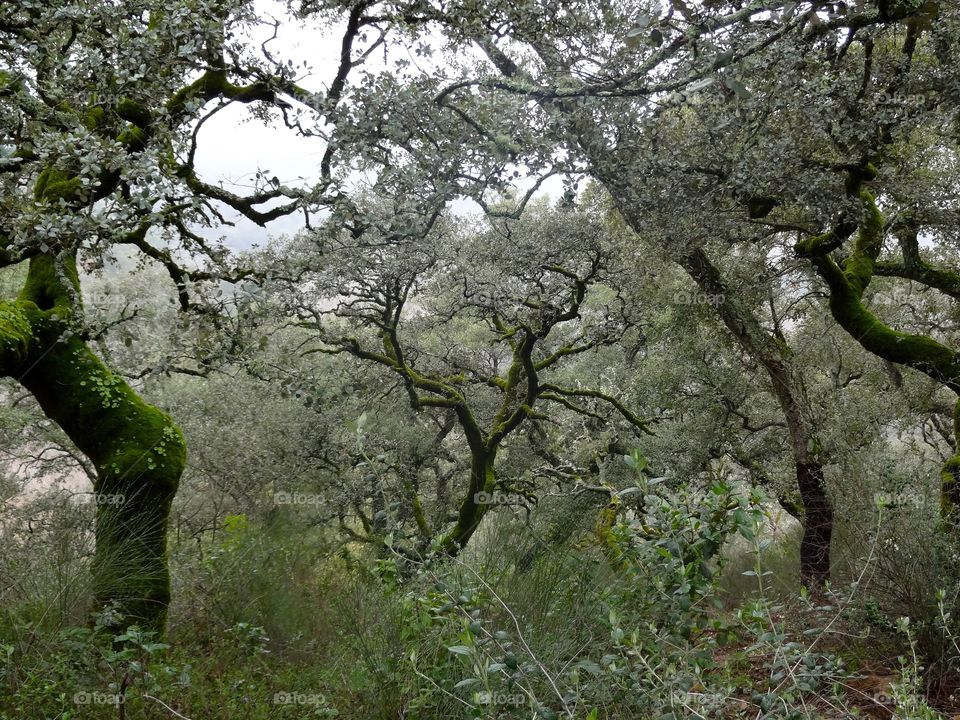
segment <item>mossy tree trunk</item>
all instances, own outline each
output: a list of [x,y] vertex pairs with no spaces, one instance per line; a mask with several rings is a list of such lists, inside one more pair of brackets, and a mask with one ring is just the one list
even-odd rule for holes
[[186,452],[183,435],[166,414],[144,402],[125,381],[105,367],[76,332],[72,321],[80,304],[75,258],[44,255],[31,259],[27,280],[18,300],[0,305],[0,332],[2,336],[2,373],[17,380],[32,393],[45,413],[56,422],[96,467],[96,549],[93,564],[93,588],[98,605],[117,603],[126,624],[137,624],[162,634],[171,593],[166,550],[166,535],[169,512],[185,464]]
[[[116,77],[129,57],[107,51],[102,73],[76,73],[75,62],[92,48],[101,55],[104,37],[140,33],[141,19],[116,12],[96,23],[79,23],[55,9],[38,8],[4,31],[8,55],[33,37],[41,48],[23,57],[22,80],[0,69],[0,89],[5,99],[4,155],[11,188],[33,188],[33,203],[24,192],[22,209],[12,195],[5,207],[10,216],[48,213],[54,222],[72,214],[108,224],[89,249],[98,253],[113,245],[133,245],[168,271],[184,311],[193,307],[188,281],[217,281],[229,278],[179,266],[170,250],[153,246],[147,239],[148,229],[161,225],[190,237],[198,206],[182,199],[221,203],[261,226],[302,209],[306,198],[319,201],[315,194],[278,186],[241,196],[199,178],[183,132],[209,117],[209,102],[235,103],[287,109],[294,100],[319,112],[318,97],[283,77],[262,76],[246,86],[231,83],[230,74],[249,75],[228,59],[223,40],[236,18],[214,12],[201,32],[178,33],[169,39],[171,52],[146,59],[148,77],[160,72],[130,97],[116,97]],[[27,283],[19,300],[0,303],[0,372],[21,382],[97,468],[98,505],[96,527],[95,590],[100,602],[119,601],[129,620],[161,630],[170,593],[165,547],[167,516],[185,461],[185,443],[180,432],[167,415],[147,404],[96,357],[76,333],[81,306],[74,253],[91,232],[68,222],[53,240],[47,222],[29,239],[0,236],[0,267],[32,258]],[[352,63],[344,62],[324,99],[323,114],[333,114]],[[343,39],[348,51],[365,24],[360,3]],[[168,95],[170,81],[189,75],[195,79]],[[123,226],[109,227],[118,217],[135,230],[122,234]],[[164,22],[163,12],[151,14],[151,27]],[[329,183],[330,157],[325,160],[325,187]]]
[[478,527],[483,517],[491,506],[489,502],[484,502],[483,494],[493,493],[496,486],[495,464],[497,451],[496,447],[490,449],[480,448],[472,451],[468,492],[464,494],[458,513],[456,524],[442,539],[442,549],[448,554],[454,555],[467,544]]
[[834,521],[832,507],[825,487],[823,465],[818,452],[819,446],[813,427],[812,413],[800,376],[791,359],[791,351],[783,339],[772,336],[752,313],[732,296],[719,271],[701,249],[697,249],[680,258],[680,263],[705,293],[718,299],[716,308],[724,323],[742,349],[762,365],[771,381],[771,386],[782,412],[788,432],[792,457],[796,475],[796,486],[801,502],[803,530],[800,549],[800,577],[802,585],[813,591],[820,591],[830,578],[831,546]]
[[953,416],[954,448],[955,454],[946,461],[941,470],[941,515],[945,518],[956,519],[956,514],[960,505],[960,398],[955,405]]

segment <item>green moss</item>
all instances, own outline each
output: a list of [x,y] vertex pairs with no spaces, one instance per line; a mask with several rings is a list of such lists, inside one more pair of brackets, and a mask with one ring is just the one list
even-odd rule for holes
[[595,533],[602,550],[613,568],[623,570],[628,566],[618,545],[613,531],[622,508],[622,501],[614,494],[609,502],[604,506],[599,513],[595,528]]
[[812,256],[816,254],[818,249],[834,237],[833,230],[826,233],[801,240],[794,244],[794,252],[801,256]]
[[817,247],[830,235],[819,236],[797,244],[798,253],[811,255],[815,267],[830,289],[829,305],[834,319],[867,350],[884,359],[920,370],[960,393],[960,363],[954,351],[929,337],[901,332],[889,327],[862,303],[862,295],[872,276],[876,259],[882,247],[883,235],[883,219],[872,194],[864,189],[859,195],[865,206],[866,215],[853,250],[842,270],[831,257],[816,252]]
[[848,195],[855,196],[860,193],[861,187],[864,182],[868,182],[873,180],[877,177],[878,171],[874,164],[869,161],[860,166],[850,168],[845,181],[845,188]]
[[908,334],[892,329],[866,308],[847,283],[831,285],[830,309],[837,322],[867,350],[889,361],[909,366],[922,371],[960,392],[960,365],[954,351],[926,336]]
[[940,502],[941,517],[945,519],[953,517],[960,508],[960,455],[955,455],[946,461],[941,470],[941,479]]
[[864,205],[867,213],[856,240],[854,252],[848,260],[845,266],[844,271],[848,281],[853,285],[853,289],[859,296],[863,293],[872,278],[874,270],[874,264],[882,249],[884,233],[883,217],[878,208],[874,196],[867,189],[860,192],[860,198]]
[[75,201],[83,199],[82,185],[79,177],[72,177],[55,167],[46,167],[39,175],[34,188],[34,194],[36,199],[41,202]]
[[60,342],[53,331],[42,334],[40,346],[46,349],[20,381],[33,393],[48,416],[55,420],[82,452],[91,459],[97,471],[96,493],[104,497],[123,498],[119,504],[107,504],[98,508],[94,568],[95,593],[102,602],[121,600],[127,615],[161,630],[170,592],[166,561],[166,530],[168,514],[187,458],[183,436],[166,414],[144,402],[123,380],[111,372],[76,335]]
[[230,86],[226,76],[226,72],[222,70],[208,70],[200,78],[176,92],[167,103],[167,110],[172,115],[178,115],[185,110],[187,102],[195,98],[207,98],[214,97],[219,94],[226,94]]
[[[929,337],[900,332],[887,325],[863,304],[862,297],[876,269],[876,261],[882,250],[884,234],[883,218],[872,193],[859,187],[863,182],[876,176],[876,169],[868,163],[864,168],[852,171],[848,180],[848,191],[856,188],[866,212],[852,252],[842,270],[831,257],[817,250],[833,236],[831,232],[796,244],[797,253],[811,256],[815,267],[830,288],[829,303],[833,318],[868,351],[891,362],[906,365],[925,373],[960,394],[960,359],[955,351]],[[944,518],[953,517],[960,506],[960,453],[948,460],[941,469],[941,511]],[[954,433],[960,449],[960,400],[954,409]]]
[[130,125],[118,135],[117,140],[129,150],[134,151],[141,151],[147,146],[147,136],[145,131],[136,125]]
[[13,94],[22,89],[22,81],[12,74],[4,70],[0,70],[0,96],[5,96]]
[[[58,278],[55,260],[50,256],[39,256],[31,261],[26,281],[20,295],[20,300],[33,303],[42,310],[53,310],[62,318],[68,317],[72,312],[74,299]],[[79,278],[75,262],[67,261],[63,266],[62,271],[73,286],[77,298],[79,298]]]
[[953,420],[953,429],[958,454],[948,459],[944,464],[941,470],[941,488],[940,495],[941,517],[945,519],[954,519],[960,509],[960,398],[954,405]]
[[137,102],[129,98],[125,98],[118,103],[116,110],[118,116],[124,120],[145,129],[151,124],[152,120],[149,110]]
[[422,501],[413,484],[409,478],[404,478],[403,483],[404,488],[410,500],[415,520],[422,536],[426,538],[430,537],[432,533],[430,526],[423,509]]
[[795,354],[794,350],[784,339],[775,336],[771,336],[772,345],[776,346],[782,358],[792,358]]
[[29,351],[32,334],[32,327],[26,312],[24,308],[18,304],[12,303],[0,303],[0,367],[5,374],[12,375],[21,367]]
[[496,486],[496,475],[495,471],[496,451],[490,452],[474,451],[472,455],[470,481],[467,493],[460,505],[456,524],[439,542],[441,550],[450,555],[455,555],[462,549],[473,535],[490,506],[478,504],[476,500],[479,493],[493,493]]
[[105,121],[106,114],[103,108],[98,106],[99,107],[92,107],[85,113],[83,121],[86,128],[91,131],[95,130],[102,125]]

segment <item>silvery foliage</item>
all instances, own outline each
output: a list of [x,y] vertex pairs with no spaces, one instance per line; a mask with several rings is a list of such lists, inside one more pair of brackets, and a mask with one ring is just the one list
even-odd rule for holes
[[[375,4],[378,14],[407,18],[388,46],[399,69],[385,68],[379,81],[395,95],[425,91],[414,116],[384,103],[376,105],[378,124],[402,129],[404,144],[420,143],[421,153],[406,159],[427,168],[439,166],[452,149],[439,140],[451,124],[461,128],[454,157],[504,153],[525,173],[588,172],[602,181],[634,230],[676,256],[710,242],[729,281],[753,308],[765,304],[770,288],[789,328],[804,320],[795,303],[816,285],[805,260],[794,257],[792,246],[797,239],[826,231],[843,215],[858,217],[859,203],[844,191],[847,171],[873,155],[881,171],[873,185],[888,219],[895,220],[902,208],[922,209],[931,258],[949,260],[949,246],[957,238],[955,173],[958,130],[960,8],[951,3],[936,3],[938,18],[919,22],[923,30],[912,64],[906,65],[902,50],[909,23],[886,17],[880,3],[850,2],[689,3],[668,1],[650,3],[502,2]],[[431,49],[434,61],[409,67],[403,52],[412,46]],[[750,218],[750,200],[770,197],[779,203],[767,216]],[[931,4],[914,3],[923,15]]]
[[[9,74],[3,99],[4,143],[11,152],[4,159],[2,214],[4,235],[16,247],[27,254],[47,244],[104,236],[135,228],[144,212],[150,212],[156,200],[173,191],[170,177],[162,171],[166,143],[181,140],[167,127],[154,145],[145,152],[132,154],[115,139],[86,128],[83,123],[84,112],[95,105],[109,107],[128,97],[157,111],[202,63],[203,48],[218,41],[221,30],[216,20],[224,3],[210,2],[203,8],[191,8],[196,4],[40,2],[7,3],[2,10],[2,64]],[[131,198],[123,198],[118,191],[84,213],[41,206],[32,199],[33,185],[40,170],[52,164],[78,174],[85,188],[96,189],[104,172],[118,172],[131,186]],[[17,148],[28,151],[33,157],[21,160],[12,155]],[[162,19],[151,27],[151,17],[162,13]],[[234,11],[247,14],[241,4]]]
[[[950,3],[938,3],[939,18],[925,25],[914,63],[905,69],[901,49],[907,23],[888,19],[874,2],[690,3],[660,0],[646,3],[584,2],[374,3],[366,11],[373,16],[399,18],[384,47],[385,66],[356,88],[353,133],[383,132],[366,157],[435,177],[437,169],[458,161],[482,165],[501,157],[510,163],[496,177],[497,187],[512,179],[510,167],[535,178],[551,172],[589,172],[603,181],[634,228],[677,254],[713,239],[742,242],[782,230],[781,244],[828,229],[841,212],[857,212],[856,202],[844,194],[845,169],[886,148],[888,164],[911,162],[928,185],[931,173],[944,180],[934,186],[947,211],[953,192],[940,168],[952,163],[958,93],[957,49],[960,11]],[[883,190],[916,200],[916,178],[898,168],[882,169]],[[775,196],[785,210],[764,226],[747,214],[749,199]],[[926,138],[906,157],[890,156],[889,148],[918,143],[922,131]],[[776,256],[782,264],[792,255],[782,250]]]
[[[232,195],[213,179],[193,175],[202,125],[232,101],[245,104],[254,118],[263,121],[280,117],[296,132],[318,131],[333,112],[322,92],[307,91],[295,83],[309,71],[278,56],[271,34],[277,23],[245,0],[205,0],[173,3],[142,0],[126,3],[27,0],[0,7],[0,172],[0,232],[6,265],[42,253],[70,252],[79,247],[88,270],[99,268],[110,244],[129,242],[134,231],[150,226],[148,254],[170,266],[180,265],[189,271],[200,265],[221,276],[232,270],[223,245],[194,231],[203,227],[219,227],[243,214],[263,225],[281,202],[285,212],[319,208],[322,187],[284,187],[252,166],[253,188]],[[38,179],[49,167],[80,180],[82,202],[40,203],[33,197]],[[232,88],[255,88],[257,92],[230,98],[221,93],[183,92],[209,69],[222,67]],[[209,277],[188,275],[174,278],[187,287]],[[137,141],[130,115],[139,113],[136,123],[148,131]],[[193,300],[181,290],[181,305],[188,306]],[[304,111],[294,117],[294,106]]]

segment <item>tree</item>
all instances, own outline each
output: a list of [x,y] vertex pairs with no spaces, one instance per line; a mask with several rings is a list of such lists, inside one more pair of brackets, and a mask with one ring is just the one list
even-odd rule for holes
[[167,516],[185,461],[184,439],[170,417],[143,401],[133,387],[103,364],[87,343],[77,263],[99,266],[108,247],[127,244],[168,270],[184,310],[203,306],[203,285],[245,276],[227,267],[223,250],[197,233],[195,227],[224,222],[223,207],[262,225],[287,213],[312,207],[332,183],[330,150],[318,186],[307,191],[259,178],[252,194],[240,195],[199,178],[195,163],[200,130],[208,119],[231,103],[255,106],[261,118],[299,103],[311,114],[333,115],[346,74],[356,65],[350,51],[363,22],[357,18],[344,37],[345,58],[326,94],[312,95],[293,83],[294,70],[265,51],[260,58],[248,52],[242,37],[258,20],[247,2],[114,3],[62,1],[51,3],[26,2],[6,5],[0,11],[0,147],[0,264],[30,263],[20,297],[2,304],[2,373],[21,382],[97,468],[96,493],[123,500],[98,508],[94,588],[100,603],[118,602],[129,619],[162,631],[170,592],[165,547]]
[[[421,550],[432,541],[444,553],[455,554],[466,545],[501,494],[520,491],[503,483],[496,461],[506,445],[526,424],[546,422],[554,416],[552,408],[606,421],[602,406],[618,414],[637,433],[649,432],[647,426],[614,391],[569,381],[562,372],[569,360],[620,340],[632,323],[617,293],[601,214],[590,210],[533,208],[516,220],[489,219],[482,228],[463,227],[468,222],[437,216],[406,218],[407,234],[378,230],[403,214],[382,200],[363,210],[366,226],[356,233],[331,222],[299,238],[286,254],[294,259],[296,282],[280,286],[299,326],[315,334],[304,353],[345,354],[388,371],[415,411],[438,412],[456,420],[456,441],[470,456],[468,480],[457,496],[454,526],[433,527],[416,488],[407,477],[406,492],[419,530]],[[438,441],[453,437],[452,424],[438,418]]]

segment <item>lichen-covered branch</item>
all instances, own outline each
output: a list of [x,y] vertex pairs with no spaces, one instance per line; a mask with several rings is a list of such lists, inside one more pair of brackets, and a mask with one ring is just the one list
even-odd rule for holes
[[919,225],[911,213],[906,219],[897,223],[897,233],[901,248],[902,262],[888,261],[877,261],[874,266],[874,273],[879,276],[896,277],[913,281],[937,290],[952,298],[960,299],[960,274],[952,270],[937,266],[924,260],[921,256],[919,248]]
[[598,399],[610,405],[619,413],[633,426],[647,435],[655,435],[646,422],[634,413],[625,405],[614,397],[604,392],[592,389],[566,388],[549,383],[541,385],[541,389],[564,396],[586,397]]
[[[641,432],[651,433],[647,424],[618,399],[599,390],[565,388],[543,382],[540,377],[566,360],[610,341],[621,324],[609,323],[598,333],[572,327],[567,334],[565,325],[579,320],[590,287],[597,282],[606,256],[597,246],[577,260],[550,258],[531,262],[530,276],[522,275],[523,291],[511,295],[502,308],[494,304],[477,305],[468,286],[473,278],[450,277],[451,267],[433,255],[416,257],[416,264],[399,272],[392,262],[384,273],[379,264],[370,269],[364,260],[336,299],[336,305],[325,314],[339,316],[337,322],[326,322],[310,303],[297,306],[301,326],[316,330],[320,345],[305,352],[347,353],[362,361],[379,365],[400,379],[412,409],[439,408],[452,410],[470,458],[469,475],[456,501],[456,517],[451,527],[434,527],[434,546],[447,555],[455,555],[467,544],[494,505],[483,497],[500,489],[496,463],[502,447],[530,419],[551,419],[539,410],[541,398],[558,407],[604,421],[609,417],[577,400],[596,400],[608,404]],[[491,336],[491,344],[506,356],[487,367],[436,352],[411,346],[402,331],[405,306],[413,288],[427,285],[426,277],[458,288],[463,282],[462,305],[453,308],[480,314]],[[342,318],[357,324],[371,332],[360,336],[345,333]],[[421,507],[414,515],[421,536],[428,526]],[[347,249],[353,250],[357,239],[350,236]],[[384,246],[372,241],[374,254]]]

